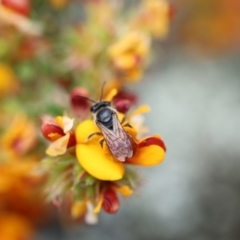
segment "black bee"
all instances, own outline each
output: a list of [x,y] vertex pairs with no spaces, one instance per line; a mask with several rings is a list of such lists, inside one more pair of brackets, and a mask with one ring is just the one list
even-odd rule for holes
[[[128,134],[124,129],[120,121],[119,122],[117,111],[111,106],[111,102],[107,101],[101,101],[102,95],[101,93],[101,97],[99,102],[96,102],[90,99],[87,99],[95,103],[90,109],[92,113],[95,122],[99,129],[100,129],[101,133],[94,133],[89,136],[89,140],[93,135],[99,134],[104,136],[104,139],[100,142],[101,146],[105,140],[108,147],[111,152],[119,161],[124,162],[126,158],[130,158],[133,156],[134,150],[132,138]],[[129,126],[129,124],[125,124]],[[103,93],[103,87],[102,90]]]

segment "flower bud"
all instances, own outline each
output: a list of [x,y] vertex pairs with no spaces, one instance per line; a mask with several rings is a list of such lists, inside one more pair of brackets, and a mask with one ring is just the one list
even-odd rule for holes
[[104,192],[104,193],[103,208],[107,213],[114,214],[117,212],[120,206],[120,203],[116,193],[113,189],[109,188]]
[[129,100],[124,99],[122,100],[116,101],[114,104],[114,106],[118,112],[123,113],[123,114],[127,113],[129,109],[131,104]]
[[78,117],[85,117],[86,113],[88,113],[90,105],[89,106],[89,101],[85,98],[88,98],[89,94],[87,90],[85,88],[79,87],[77,88],[76,88],[72,91],[70,100],[71,104],[74,114]]

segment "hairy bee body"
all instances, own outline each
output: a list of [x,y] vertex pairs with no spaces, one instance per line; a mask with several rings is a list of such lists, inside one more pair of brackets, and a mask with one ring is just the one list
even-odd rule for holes
[[117,111],[113,108],[111,106],[111,102],[105,101],[100,101],[92,106],[91,109],[92,115],[93,113],[94,120],[96,124],[99,128],[105,140],[108,147],[111,152],[119,161],[124,162],[127,158],[131,158],[133,155],[133,146],[131,137],[129,136],[123,128],[118,118]]

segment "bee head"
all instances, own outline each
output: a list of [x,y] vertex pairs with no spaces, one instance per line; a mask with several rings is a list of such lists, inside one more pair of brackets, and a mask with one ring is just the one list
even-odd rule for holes
[[92,113],[96,113],[99,109],[107,107],[110,107],[111,106],[111,102],[107,101],[101,101],[93,105],[90,109]]

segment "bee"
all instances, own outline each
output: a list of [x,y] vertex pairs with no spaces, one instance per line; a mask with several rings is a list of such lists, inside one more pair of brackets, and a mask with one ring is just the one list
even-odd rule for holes
[[[103,85],[102,90],[100,101],[96,102],[90,99],[87,99],[94,103],[91,107],[90,110],[93,116],[94,121],[98,127],[100,131],[89,135],[88,139],[95,135],[103,135],[104,138],[100,141],[102,147],[105,141],[109,149],[115,158],[120,161],[123,162],[128,158],[132,157],[134,153],[134,144],[133,140],[130,136],[124,129],[122,125],[124,121],[120,122],[118,115],[117,110],[112,107],[110,101],[102,101]],[[132,127],[128,123],[123,126],[127,126]]]

